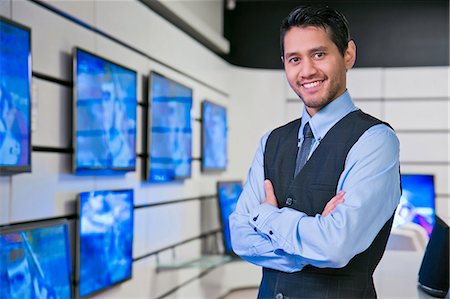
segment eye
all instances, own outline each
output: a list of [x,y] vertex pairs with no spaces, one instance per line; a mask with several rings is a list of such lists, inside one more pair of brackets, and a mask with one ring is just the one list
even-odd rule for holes
[[314,59],[319,60],[324,58],[325,56],[325,52],[315,52],[314,55]]
[[291,63],[297,63],[301,60],[297,57],[291,57],[288,61]]

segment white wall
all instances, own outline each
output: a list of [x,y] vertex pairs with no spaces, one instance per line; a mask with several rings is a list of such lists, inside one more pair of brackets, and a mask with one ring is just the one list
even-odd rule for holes
[[[91,0],[81,1],[45,1],[51,5],[126,43],[163,63],[159,63],[59,16],[50,10],[25,0],[1,0],[0,14],[32,28],[33,71],[64,80],[71,80],[71,55],[73,47],[78,46],[111,59],[138,71],[138,99],[142,102],[144,81],[150,70],[155,70],[194,89],[194,118],[200,118],[200,101],[208,99],[228,107],[229,127],[229,165],[226,172],[202,175],[198,161],[194,161],[192,177],[183,182],[154,185],[142,182],[139,158],[137,171],[129,173],[124,177],[78,177],[71,173],[71,154],[34,152],[32,156],[33,166],[32,173],[0,178],[0,224],[4,224],[75,213],[75,198],[79,192],[92,190],[134,188],[136,204],[156,203],[215,193],[216,180],[233,179],[244,180],[260,138],[265,132],[301,114],[301,106],[285,81],[283,72],[247,69],[232,66],[180,31],[139,2],[134,0],[118,1]],[[449,166],[448,145],[450,125],[448,121],[449,103],[448,83],[449,67],[431,68],[383,69],[356,69],[349,72],[349,90],[361,108],[389,122],[398,130],[402,146],[402,172],[434,173],[436,177],[437,194],[437,213],[449,222]],[[209,201],[193,201],[135,210],[134,258],[219,227],[215,200]],[[71,89],[45,80],[33,78],[37,117],[32,142],[34,146],[69,147],[72,134],[70,130],[70,116],[72,112]],[[198,274],[194,269],[177,272],[155,272],[156,258],[152,256],[134,263],[134,276],[131,281],[95,296],[95,298],[155,297]],[[176,249],[177,256],[185,259],[200,254],[200,242],[192,242]],[[200,124],[193,121],[193,157],[200,157]],[[139,125],[137,151],[141,152],[142,133],[144,128]],[[142,119],[142,108],[138,108],[138,124]],[[167,252],[168,261],[172,253]]]
[[[191,22],[193,17],[197,18],[213,32],[219,35],[223,35],[223,13],[224,9],[223,4],[223,0],[207,0],[209,1],[201,0],[161,0],[165,5],[174,11],[181,17],[186,16],[186,21]],[[185,15],[189,13],[189,18]]]
[[[32,71],[59,79],[72,81],[72,50],[77,46],[118,62],[138,72],[138,102],[144,101],[143,87],[150,71],[154,70],[194,89],[193,119],[200,119],[200,102],[206,99],[225,106],[229,106],[229,76],[230,66],[220,58],[170,24],[138,1],[45,1],[50,5],[108,34],[146,54],[140,54],[105,37],[62,17],[49,9],[28,1],[20,0],[9,1],[1,0],[0,5],[0,14],[32,29]],[[162,202],[214,194],[216,181],[226,176],[228,172],[201,174],[199,161],[194,161],[192,167],[192,177],[183,182],[160,184],[150,184],[143,181],[141,174],[141,158],[137,162],[137,171],[128,173],[124,177],[76,176],[71,173],[71,154],[34,151],[32,155],[32,172],[8,177],[0,177],[0,224],[14,223],[59,216],[74,215],[77,194],[83,191],[134,188],[136,205]],[[217,214],[214,209],[213,225],[203,223],[201,219],[202,206],[199,200],[185,202],[135,210],[135,223],[133,257],[138,257],[218,228]],[[69,148],[71,143],[72,89],[65,86],[34,77],[32,83],[35,120],[32,142],[33,146]],[[156,297],[198,274],[191,271],[186,273],[155,272],[155,255],[134,263],[134,279],[95,297]],[[200,255],[201,243],[198,239],[175,249],[176,257],[186,259]],[[200,157],[200,123],[193,120],[193,157]],[[138,106],[137,151],[142,153],[142,107]],[[159,254],[160,261],[171,262],[172,251]],[[146,55],[156,58],[150,60]],[[216,205],[209,204],[213,210]]]

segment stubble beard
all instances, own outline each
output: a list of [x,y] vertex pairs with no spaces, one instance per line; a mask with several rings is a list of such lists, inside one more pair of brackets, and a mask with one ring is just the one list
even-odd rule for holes
[[[317,111],[321,109],[330,103],[334,100],[339,96],[339,85],[335,85],[330,87],[330,88],[327,93],[323,96],[317,99],[313,98],[303,97],[301,93],[299,89],[296,93],[302,101],[306,107],[317,110]],[[299,83],[297,83],[297,86],[301,87]]]

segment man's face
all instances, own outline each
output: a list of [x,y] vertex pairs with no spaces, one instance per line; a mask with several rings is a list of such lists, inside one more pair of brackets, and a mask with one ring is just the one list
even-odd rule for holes
[[356,51],[354,43],[351,40],[347,49],[343,57],[337,47],[330,38],[325,28],[308,26],[309,27],[293,27],[286,32],[284,39],[284,65],[286,76],[291,87],[303,101],[309,114],[312,116],[329,103],[346,91],[346,71],[354,65]]

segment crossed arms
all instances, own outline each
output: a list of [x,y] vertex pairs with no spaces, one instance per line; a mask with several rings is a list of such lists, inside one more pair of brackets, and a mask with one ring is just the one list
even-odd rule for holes
[[278,209],[271,184],[264,181],[263,153],[269,133],[262,138],[251,167],[246,184],[238,202],[235,212],[230,216],[231,238],[234,251],[244,259],[257,265],[287,272],[299,271],[308,264],[318,267],[326,267],[339,268],[344,266],[357,254],[368,248],[384,224],[392,215],[400,199],[399,156],[399,144],[394,132],[385,125],[376,125],[364,133],[348,154],[343,172],[340,177],[336,191],[337,195],[330,200],[321,215],[309,216],[301,212],[288,208]]

